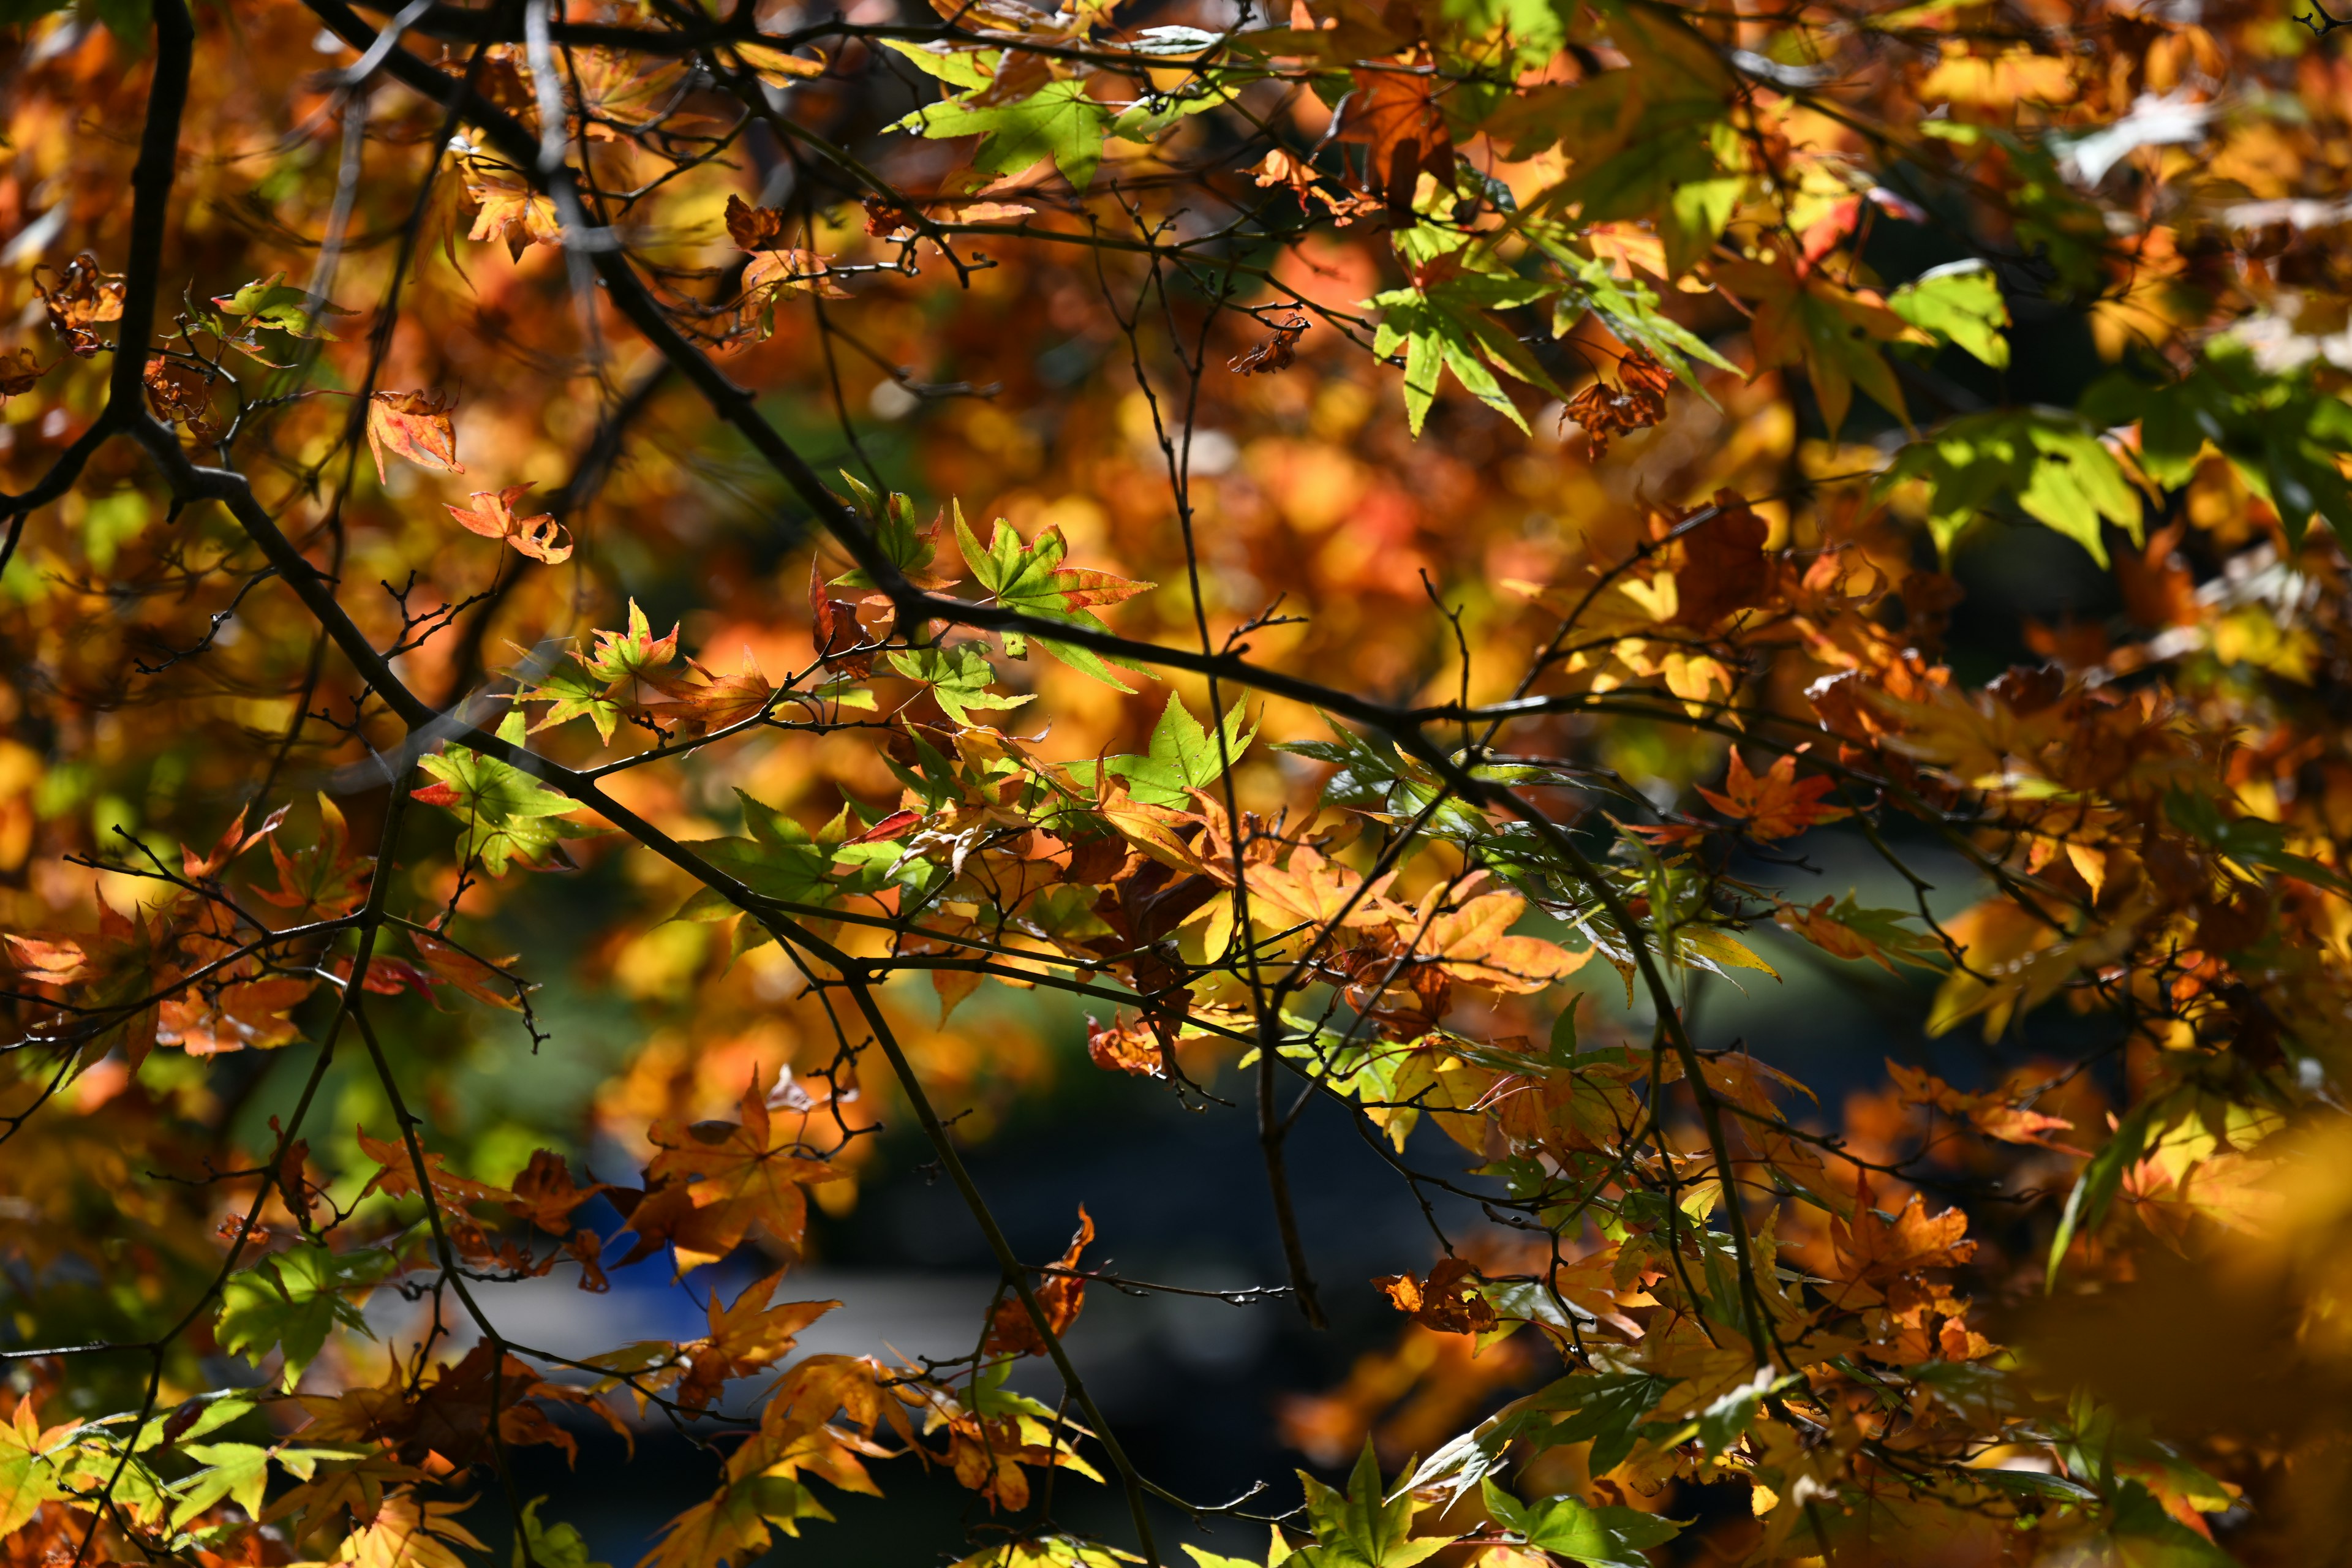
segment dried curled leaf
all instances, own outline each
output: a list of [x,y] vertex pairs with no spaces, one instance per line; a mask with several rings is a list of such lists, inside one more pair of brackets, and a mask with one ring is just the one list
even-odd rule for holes
[[470,499],[477,504],[470,510],[447,503],[446,509],[457,521],[473,532],[507,542],[521,555],[550,564],[558,564],[571,558],[573,549],[568,531],[551,513],[519,519],[514,513],[514,504],[535,487],[528,482],[495,491],[474,491]]
[[463,474],[466,470],[455,457],[454,399],[424,391],[400,392],[378,391],[372,395],[366,416],[366,435],[381,482],[386,479],[385,458],[387,451],[423,467]]
[[1570,399],[1562,415],[1562,423],[1572,420],[1587,431],[1591,454],[1596,459],[1605,454],[1613,437],[1658,424],[1666,412],[1666,395],[1673,384],[1672,374],[1644,348],[1636,347],[1619,363],[1617,385],[1598,378]]
[[35,269],[33,284],[46,309],[50,324],[76,357],[89,358],[106,345],[91,328],[121,320],[124,300],[124,281],[121,276],[102,273],[94,256],[83,251],[66,265],[54,285],[44,282],[43,275],[51,270],[46,264]]

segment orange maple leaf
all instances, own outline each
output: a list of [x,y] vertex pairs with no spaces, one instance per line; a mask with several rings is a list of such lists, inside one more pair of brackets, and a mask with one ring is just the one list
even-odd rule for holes
[[1782,755],[1763,776],[1753,773],[1736,748],[1731,752],[1724,793],[1699,786],[1699,793],[1717,811],[1746,825],[1748,834],[1760,841],[1791,837],[1819,824],[1838,820],[1853,814],[1846,807],[1823,805],[1821,798],[1835,783],[1825,775],[1797,779],[1795,753]]
[[553,1235],[565,1235],[572,1212],[591,1198],[608,1190],[606,1184],[592,1183],[584,1186],[576,1184],[562,1156],[551,1149],[535,1150],[525,1170],[514,1179],[512,1197],[505,1204],[509,1212],[530,1220],[534,1226]]
[[453,400],[423,391],[373,393],[367,409],[365,433],[382,482],[386,479],[385,456],[387,451],[421,466],[462,474],[467,470],[455,458],[454,443]]
[[454,519],[471,531],[509,543],[520,553],[551,565],[569,560],[573,549],[568,531],[551,513],[519,519],[511,509],[534,486],[529,482],[494,491],[473,492],[470,499],[477,504],[473,510],[446,505]]
[[[1082,1204],[1079,1208],[1080,1226],[1055,1268],[1064,1272],[1047,1272],[1034,1294],[1051,1331],[1058,1339],[1080,1316],[1087,1281],[1075,1274],[1082,1251],[1095,1237],[1095,1224]],[[1014,1294],[999,1302],[985,1345],[987,1354],[1045,1355],[1048,1349],[1024,1303]]]
[[660,1151],[646,1169],[650,1189],[630,1215],[630,1227],[639,1238],[623,1263],[635,1262],[667,1245],[675,1247],[679,1274],[726,1258],[758,1226],[781,1246],[797,1248],[806,1226],[805,1185],[843,1179],[845,1173],[824,1163],[795,1152],[799,1144],[772,1127],[765,1087],[756,1074],[740,1106],[741,1122],[661,1121],[649,1129],[648,1138]]
[[679,1404],[690,1409],[702,1409],[717,1397],[727,1380],[748,1375],[782,1358],[793,1348],[797,1334],[822,1315],[841,1304],[836,1300],[767,1305],[784,1271],[780,1269],[745,1288],[723,1310],[714,1291],[707,1307],[709,1337],[680,1347],[688,1359],[688,1369],[677,1395]]

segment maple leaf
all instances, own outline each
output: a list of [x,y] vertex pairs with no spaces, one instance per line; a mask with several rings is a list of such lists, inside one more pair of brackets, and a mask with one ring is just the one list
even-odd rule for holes
[[648,1130],[647,1139],[659,1151],[647,1168],[648,1192],[628,1218],[638,1239],[622,1263],[635,1262],[667,1246],[674,1247],[679,1275],[726,1258],[758,1226],[781,1247],[798,1247],[806,1224],[805,1185],[843,1179],[837,1168],[801,1153],[796,1140],[780,1136],[767,1103],[767,1089],[756,1075],[740,1104],[740,1122],[662,1121]]
[[1382,1483],[1377,1458],[1368,1437],[1343,1494],[1301,1470],[1306,1509],[1316,1543],[1285,1560],[1299,1568],[1412,1568],[1452,1543],[1456,1536],[1446,1534],[1414,1537],[1410,1533],[1414,1516],[1423,1505],[1412,1490],[1400,1486],[1391,1499]]
[[379,391],[372,395],[366,413],[365,432],[381,482],[386,479],[385,457],[388,452],[423,467],[463,474],[466,468],[456,460],[454,426],[451,411],[455,400],[424,391],[400,392]]
[[1846,289],[1819,270],[1801,274],[1778,264],[1741,259],[1720,261],[1714,270],[1722,286],[1754,301],[1752,334],[1759,360],[1767,365],[1803,364],[1825,423],[1834,436],[1850,407],[1853,387],[1859,385],[1889,412],[1909,424],[1901,387],[1878,344],[1903,340],[1918,331],[1871,290]]
[[225,984],[160,1003],[155,1037],[158,1044],[181,1047],[192,1057],[205,1057],[248,1048],[273,1050],[298,1038],[299,1030],[286,1015],[316,991],[319,982],[310,977],[278,976]]
[[1823,774],[1798,780],[1795,753],[1781,754],[1763,776],[1752,773],[1736,747],[1730,754],[1724,792],[1698,785],[1700,795],[1720,813],[1743,824],[1746,831],[1759,841],[1792,837],[1820,824],[1838,820],[1853,814],[1847,807],[1822,805],[1821,798],[1835,786],[1835,780]]
[[1289,368],[1296,361],[1296,343],[1310,325],[1304,317],[1295,317],[1273,326],[1266,340],[1247,352],[1228,359],[1228,370],[1240,374],[1274,374]]
[[611,1190],[605,1183],[592,1183],[584,1186],[575,1184],[564,1158],[554,1151],[543,1148],[534,1152],[525,1170],[517,1175],[505,1205],[510,1214],[526,1218],[540,1229],[560,1236],[566,1234],[572,1213],[589,1199]]
[[348,824],[341,809],[323,792],[317,796],[320,814],[320,837],[309,847],[289,854],[273,834],[268,843],[279,884],[274,889],[256,888],[257,896],[279,908],[331,917],[346,914],[359,906],[373,859],[353,855],[349,845]]
[[1944,949],[1934,936],[1912,929],[1902,923],[1910,917],[1902,911],[1859,907],[1851,892],[1840,900],[1826,895],[1809,908],[1782,901],[1776,910],[1776,922],[1836,957],[1874,962],[1889,973],[1895,973],[1892,960],[1940,970]]
[[[912,499],[902,493],[880,494],[845,469],[840,476],[850,488],[859,511],[867,523],[873,544],[911,584],[930,592],[945,591],[959,580],[935,571],[939,537],[945,520],[944,508],[928,526],[918,526]],[[876,585],[864,568],[854,568],[830,580],[830,586],[873,589]]]
[[1613,436],[1654,426],[1664,417],[1666,408],[1665,395],[1674,382],[1669,371],[1645,349],[1638,346],[1617,365],[1618,383],[1613,387],[1599,377],[1567,402],[1561,416],[1563,423],[1572,419],[1587,431],[1591,453],[1596,459],[1605,454]]
[[782,1359],[793,1347],[797,1334],[823,1314],[841,1305],[836,1300],[767,1305],[784,1271],[780,1269],[746,1287],[723,1311],[714,1290],[708,1304],[709,1336],[678,1347],[689,1364],[675,1397],[688,1409],[702,1409],[717,1397],[728,1380],[751,1374]]
[[553,198],[533,189],[523,176],[483,159],[467,158],[462,167],[465,195],[478,209],[467,238],[476,242],[504,238],[511,259],[519,261],[523,251],[532,244],[560,246],[563,231]]
[[1409,1272],[1373,1279],[1397,1309],[1428,1328],[1453,1333],[1483,1333],[1495,1328],[1498,1320],[1494,1306],[1479,1288],[1483,1282],[1475,1266],[1456,1256],[1440,1259],[1424,1280],[1417,1280]]
[[249,836],[243,831],[249,808],[242,808],[208,853],[201,858],[183,845],[182,860],[184,874],[191,882],[215,876],[250,847],[273,835],[284,821],[291,806],[282,806],[273,813]]
[[1177,694],[1171,692],[1151,733],[1148,753],[1068,763],[1069,775],[1083,788],[1095,785],[1098,769],[1123,780],[1132,799],[1154,805],[1181,807],[1191,804],[1192,792],[1216,784],[1231,763],[1238,762],[1255,738],[1256,728],[1243,730],[1244,704],[1237,700],[1214,734],[1196,721]]
[[1906,445],[1873,484],[1874,494],[1885,494],[1906,479],[1923,479],[1928,488],[1928,523],[1940,552],[1947,555],[1965,528],[2004,490],[2013,495],[2019,508],[2059,534],[2075,541],[2103,566],[2107,563],[2103,526],[2111,523],[2140,541],[2143,511],[2140,497],[2100,432],[2077,416],[2035,410],[1996,410],[1956,419],[1937,431],[1934,439]]
[[[592,837],[606,830],[596,825],[561,820],[580,808],[571,798],[541,785],[519,769],[497,758],[452,744],[438,754],[419,758],[418,766],[439,782],[411,792],[413,798],[450,810],[463,821],[457,849],[462,859],[476,860],[493,877],[503,876],[513,860],[540,865],[557,853],[561,839]],[[520,747],[525,742],[524,714],[511,712],[498,730],[498,738]]]
[[1118,1018],[1108,1027],[1099,1025],[1090,1014],[1087,1020],[1087,1054],[1093,1064],[1102,1069],[1150,1078],[1165,1077],[1166,1069],[1157,1033],[1141,1022],[1129,1023]]
[[103,274],[94,255],[82,251],[64,267],[53,286],[45,282],[43,275],[52,269],[46,264],[34,268],[33,287],[44,304],[51,328],[63,338],[69,352],[79,358],[90,358],[106,344],[90,328],[121,319],[125,286],[121,276]]
[[1913,1193],[1898,1214],[1889,1216],[1873,1208],[1867,1172],[1857,1171],[1855,1210],[1851,1224],[1833,1215],[1828,1219],[1841,1288],[1830,1293],[1832,1302],[1843,1307],[1878,1300],[1885,1287],[1897,1279],[1927,1269],[1957,1267],[1974,1256],[1975,1243],[1967,1238],[1968,1218],[1958,1207],[1929,1215],[1919,1194]]
[[988,690],[999,679],[980,644],[965,642],[948,647],[921,647],[887,655],[889,664],[898,674],[927,688],[949,719],[960,726],[976,725],[971,711],[1015,709],[1034,700],[1034,694],[1000,695]]
[[534,486],[528,482],[495,491],[472,492],[475,508],[467,509],[445,503],[446,510],[463,526],[475,533],[507,542],[520,554],[548,564],[560,564],[573,553],[568,531],[551,513],[519,519],[511,509]]
[[[1081,1204],[1078,1227],[1054,1270],[1047,1270],[1034,1290],[1035,1300],[1053,1335],[1058,1339],[1075,1323],[1083,1308],[1087,1280],[1076,1274],[1082,1251],[1095,1237],[1095,1224]],[[983,1348],[986,1354],[1045,1355],[1049,1350],[1024,1302],[1009,1291],[1007,1299],[999,1302]]]
[[467,1568],[456,1548],[487,1551],[485,1543],[454,1521],[455,1516],[471,1505],[471,1500],[457,1502],[423,1502],[405,1490],[387,1493],[369,1522],[344,1541],[332,1562],[358,1568]]
[[32,349],[25,348],[0,354],[0,406],[4,406],[8,399],[29,392],[37,382],[53,365],[41,365]]
[[670,1521],[659,1546],[639,1562],[638,1568],[719,1568],[748,1563],[766,1551],[772,1541],[772,1526],[796,1538],[798,1520],[832,1518],[804,1485],[793,1477],[759,1475],[729,1483],[714,1499],[689,1509]]
[[[958,505],[953,513],[954,529],[962,556],[990,601],[1034,617],[1062,621],[1097,630],[1109,629],[1089,608],[1118,603],[1156,586],[1153,583],[1124,579],[1106,572],[1063,567],[1067,544],[1058,526],[1049,524],[1027,542],[1003,518],[995,521],[988,544],[984,549],[967,525]],[[1037,644],[1058,660],[1123,691],[1132,690],[1111,673],[1108,661],[1089,649],[1040,636]],[[1021,633],[1002,634],[1007,652],[1020,658],[1026,643]]]
[[[416,1170],[405,1143],[377,1140],[360,1128],[354,1131],[359,1148],[380,1167],[364,1187],[361,1195],[381,1191],[387,1198],[422,1194]],[[506,1189],[451,1173],[445,1169],[446,1155],[429,1151],[425,1154],[425,1174],[439,1205],[458,1211],[477,1203],[512,1206],[516,1195]]]
[[81,942],[71,940],[52,940],[9,933],[5,937],[12,952],[12,960],[25,979],[37,984],[66,985],[90,974],[89,956]]
[[1955,344],[1994,370],[2008,368],[2011,347],[2004,331],[2011,320],[1991,267],[1981,259],[1973,258],[1934,268],[1893,290],[1886,298],[1887,307],[1910,324]]
[[66,1496],[65,1477],[52,1454],[79,1424],[71,1422],[43,1429],[36,1418],[36,1398],[28,1393],[19,1395],[7,1423],[0,1425],[0,1538],[13,1537],[31,1521],[43,1503]]
[[672,700],[663,714],[684,733],[693,735],[725,729],[772,709],[777,689],[764,676],[748,647],[743,652],[738,674],[720,677],[689,658],[687,662],[693,679],[668,680],[659,687]]
[[1444,188],[1454,184],[1455,153],[1438,97],[1446,85],[1431,68],[1430,57],[1423,51],[1384,63],[1391,68],[1353,71],[1353,85],[1337,136],[1339,141],[1363,145],[1368,184],[1398,218],[1410,222],[1417,178],[1425,172]]
[[594,655],[583,663],[590,674],[610,684],[631,679],[652,680],[661,676],[677,657],[679,627],[676,626],[665,637],[654,638],[646,617],[633,597],[628,603],[625,627],[623,631],[594,630]]
[[1580,967],[1592,957],[1592,948],[1572,952],[1545,939],[1507,934],[1527,910],[1527,900],[1517,893],[1496,892],[1475,897],[1455,910],[1432,916],[1423,911],[1397,910],[1390,917],[1418,959],[1432,960],[1447,975],[1467,984],[1507,994],[1536,993]]
[[[447,984],[475,999],[503,1009],[519,1009],[523,994],[531,987],[510,975],[505,968],[467,952],[440,937],[425,931],[412,931],[408,933],[411,944],[424,961],[427,977],[431,983]],[[517,961],[512,956],[501,961],[507,966]],[[386,962],[377,957],[370,967]]]
[[728,233],[740,249],[756,254],[745,268],[741,286],[746,294],[791,289],[805,289],[833,300],[851,297],[830,279],[825,260],[812,250],[782,246],[781,242],[788,217],[782,210],[752,206],[735,195],[730,195],[724,215]]
[[282,1352],[284,1386],[290,1390],[337,1326],[372,1334],[359,1308],[372,1289],[398,1271],[395,1255],[379,1248],[338,1254],[317,1243],[304,1242],[287,1251],[266,1258],[253,1268],[230,1274],[222,1285],[214,1337],[225,1352],[243,1355],[258,1365],[270,1349]]
[[1481,1480],[1482,1498],[1494,1522],[1530,1547],[1591,1568],[1650,1568],[1648,1550],[1672,1540],[1682,1528],[1675,1521],[1622,1506],[1591,1507],[1574,1496],[1549,1498],[1526,1505],[1487,1479]]
[[1019,172],[1048,158],[1074,190],[1083,191],[1092,180],[1116,113],[1111,106],[1090,97],[1085,80],[1048,80],[1029,95],[1008,101],[984,101],[999,86],[993,79],[971,94],[930,105],[900,121],[897,128],[917,130],[927,138],[940,139],[976,135],[981,138],[971,157],[975,174],[992,176]]

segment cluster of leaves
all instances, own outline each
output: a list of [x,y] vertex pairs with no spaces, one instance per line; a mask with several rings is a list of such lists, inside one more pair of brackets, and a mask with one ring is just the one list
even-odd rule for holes
[[[338,0],[8,12],[0,591],[25,628],[0,666],[0,1194],[9,1223],[0,1531],[9,1561],[258,1561],[454,1568],[483,1542],[457,1516],[522,1447],[576,1452],[579,1417],[724,1434],[715,1486],[653,1543],[651,1568],[748,1563],[896,1458],[952,1474],[991,1519],[971,1564],[1166,1563],[1148,1500],[1266,1527],[1266,1567],[1638,1565],[1670,1542],[1729,1561],[2316,1562],[2349,1523],[2341,1401],[2347,1358],[2343,1016],[2352,988],[2352,756],[2333,692],[2352,672],[2345,91],[2327,19],[1992,6],[1297,3],[1286,17],[976,0],[876,23],[761,6],[355,10]],[[1379,1281],[1402,1337],[1285,1425],[1346,1487],[1305,1473],[1297,1508],[1188,1502],[1139,1468],[1063,1349],[1098,1268],[1092,1216],[1055,1261],[1024,1261],[961,1155],[1022,1042],[956,1010],[988,984],[1093,1005],[1084,1052],[1117,1089],[1217,1111],[1245,1078],[1287,1277],[1250,1306],[1326,1319],[1283,1148],[1307,1108],[1349,1119],[1413,1193],[1449,1192],[1485,1218]],[[849,1222],[887,1124],[917,1131],[991,1249],[1002,1283],[960,1356],[794,1355],[831,1301],[775,1300],[822,1205]],[[1884,998],[1927,1037],[1980,1027],[1996,1065],[1969,1085],[1900,1062],[1832,1128],[1810,1089],[1707,1024],[1698,998],[1802,968]],[[693,1337],[566,1355],[501,1331],[500,1287],[650,1267],[683,1278],[747,1255],[770,1262]],[[2052,556],[2112,584],[2113,615],[2012,628],[2039,664],[1954,621],[1969,561]],[[1133,1541],[1080,1537],[1054,1510],[1062,1471],[1124,1494]],[[2214,1325],[2227,1374],[2147,1387],[2183,1321]],[[583,994],[646,1024],[625,1060],[571,1051]],[[522,1562],[585,1564],[583,1538],[525,1504],[508,1520]],[[453,1087],[504,1050],[532,1091],[488,1111]],[[1829,844],[1898,894],[1824,888],[1809,855]],[[2019,341],[2055,321],[2080,342],[2071,380]],[[1705,1488],[1743,1498],[1729,1524],[1678,1521]],[[1054,1405],[1011,1386],[1023,1360],[1062,1384]],[[555,1057],[599,1080],[562,1101]]]

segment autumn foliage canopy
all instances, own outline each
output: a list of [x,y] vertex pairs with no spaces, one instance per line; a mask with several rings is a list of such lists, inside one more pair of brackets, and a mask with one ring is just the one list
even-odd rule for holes
[[[527,1451],[679,1432],[707,1463],[644,1550],[648,1568],[741,1567],[786,1536],[858,1562],[841,1498],[952,1476],[971,1528],[936,1549],[982,1568],[1815,1563],[2165,1565],[2340,1563],[2352,1522],[2352,571],[2351,75],[2331,16],[2250,0],[861,0],[847,11],[790,0],[5,0],[0,117],[0,1562],[97,1563],[587,1564],[583,1535],[516,1480]],[[1019,1253],[967,1157],[1057,1072],[1245,1124],[1253,1210],[1282,1267],[1232,1308],[1322,1328],[1343,1299],[1389,1315],[1351,1376],[1268,1415],[1307,1466],[1234,1499],[1183,1495],[1127,1447],[1063,1344],[1129,1245],[1076,1182],[1063,1254]],[[801,1352],[834,1303],[794,1286],[890,1150],[917,1150],[988,1247],[997,1284],[959,1354]],[[1343,1119],[1431,1224],[1377,1281],[1320,1268],[1292,1133],[1308,1113]],[[514,1329],[501,1294],[576,1284],[591,1317],[628,1269],[698,1289],[708,1331],[562,1352]],[[1725,1020],[1798,984],[1874,998],[1883,1030],[1810,1041],[1811,1087]],[[1116,1532],[1069,1522],[1086,1491],[1122,1509]]]

